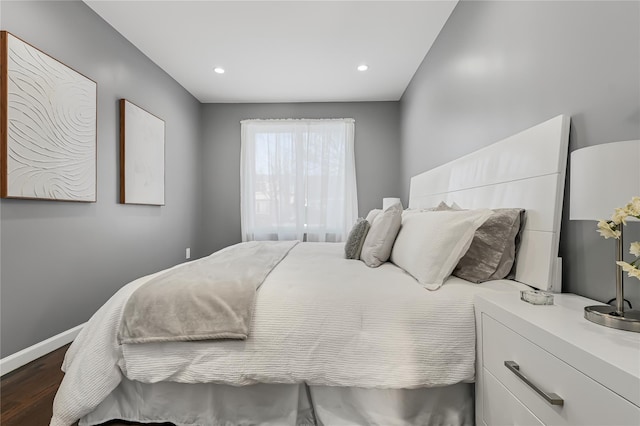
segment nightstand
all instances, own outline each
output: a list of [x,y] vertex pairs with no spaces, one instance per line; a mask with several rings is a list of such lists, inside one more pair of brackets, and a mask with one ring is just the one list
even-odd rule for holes
[[477,296],[475,305],[477,334],[476,394],[476,425],[598,425],[640,425],[640,334],[612,329],[587,321],[583,316],[583,308],[598,302],[572,294],[554,294],[554,305],[534,305],[521,301],[519,293],[513,292]]

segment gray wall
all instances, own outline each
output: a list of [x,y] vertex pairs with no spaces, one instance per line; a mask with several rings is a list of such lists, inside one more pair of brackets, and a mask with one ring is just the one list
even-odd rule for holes
[[[247,118],[356,118],[356,159],[360,216],[380,205],[383,196],[401,196],[407,202],[409,177],[561,113],[572,115],[570,150],[611,141],[640,138],[640,4],[636,2],[460,2],[400,102],[309,104],[218,104],[202,105],[81,2],[15,2],[2,0],[0,26],[98,82],[98,203],[90,204],[13,200],[1,200],[0,344],[3,357],[86,321],[103,302],[128,281],[184,260],[185,246],[197,257],[240,240],[239,191],[240,120]],[[166,207],[118,205],[118,99],[123,96],[163,118],[166,123]],[[565,264],[564,289],[603,301],[613,296],[613,247],[594,232],[592,223],[570,222],[564,214],[561,249]],[[627,280],[627,294],[640,307],[640,283]],[[631,226],[630,238],[640,239],[640,226]]]
[[[132,279],[184,261],[186,247],[191,247],[198,256],[196,243],[200,209],[199,162],[200,141],[199,102],[115,31],[82,2],[14,2],[2,0],[1,27],[98,82],[98,129],[97,202],[92,204],[4,199],[0,201],[1,227],[1,357],[6,356],[84,322],[118,289]],[[119,189],[119,141],[118,98],[126,98],[164,119],[166,124],[166,206],[118,205]]]
[[364,102],[360,103],[307,103],[285,104],[203,104],[202,114],[204,146],[202,155],[204,186],[203,200],[204,204],[203,211],[204,222],[202,230],[204,252],[210,252],[240,241],[240,123],[242,119],[259,118],[263,119],[278,118],[355,118],[355,149],[359,215],[366,215],[371,208],[381,208],[383,197],[400,195],[399,102]]
[[[456,8],[401,99],[402,170],[403,198],[407,199],[410,176],[443,163],[562,113],[571,115],[570,150],[607,142],[640,138],[640,2],[537,2],[461,1]],[[593,222],[568,221],[569,193],[565,190],[565,211],[562,225],[560,253],[564,261],[563,290],[603,301],[615,297],[614,280],[613,243],[598,236]],[[636,308],[640,307],[640,282],[626,278],[626,294]],[[639,225],[629,225],[628,241],[639,239]]]

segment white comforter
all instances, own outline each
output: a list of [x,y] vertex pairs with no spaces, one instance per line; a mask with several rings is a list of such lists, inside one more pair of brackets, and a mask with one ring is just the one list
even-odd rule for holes
[[342,243],[305,243],[297,245],[271,273],[259,289],[249,338],[244,341],[176,342],[118,345],[116,338],[125,302],[134,290],[157,274],[141,278],[122,288],[88,322],[67,353],[63,367],[66,373],[55,400],[52,426],[69,425],[94,409],[120,382],[122,375],[141,382],[173,381],[190,383],[207,382],[241,385],[259,383],[296,383],[373,388],[410,388],[447,385],[474,380],[475,345],[474,295],[483,291],[516,289],[510,280],[477,285],[452,277],[436,292],[426,291],[410,276],[389,262],[373,270],[360,261],[344,259]]

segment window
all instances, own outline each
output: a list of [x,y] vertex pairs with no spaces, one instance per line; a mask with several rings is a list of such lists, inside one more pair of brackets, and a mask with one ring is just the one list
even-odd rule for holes
[[242,135],[241,158],[241,224],[243,241],[260,240],[344,241],[357,216],[357,201],[354,150],[354,119],[332,119],[328,120],[245,120],[241,122]]

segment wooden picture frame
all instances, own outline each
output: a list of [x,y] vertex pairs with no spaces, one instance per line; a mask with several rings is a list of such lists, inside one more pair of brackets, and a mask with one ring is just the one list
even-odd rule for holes
[[125,99],[120,99],[120,203],[128,204],[165,205],[165,124],[163,120]]
[[96,202],[97,170],[97,83],[8,32],[0,31],[0,94],[1,98],[0,119],[0,197],[5,198],[90,202]]

